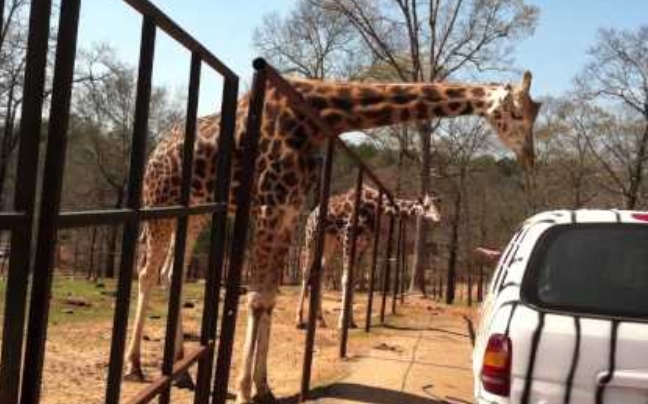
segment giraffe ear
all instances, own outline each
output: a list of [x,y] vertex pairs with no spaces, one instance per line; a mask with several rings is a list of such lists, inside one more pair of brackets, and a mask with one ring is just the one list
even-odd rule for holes
[[523,75],[522,81],[521,88],[523,91],[528,93],[530,90],[532,78],[532,73],[529,71],[525,71]]

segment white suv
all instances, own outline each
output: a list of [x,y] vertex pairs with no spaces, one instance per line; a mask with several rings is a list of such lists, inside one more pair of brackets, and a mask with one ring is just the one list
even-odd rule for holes
[[632,211],[579,210],[575,211],[555,211],[538,214],[525,222],[502,253],[480,313],[480,322],[473,355],[476,401],[480,403],[551,404],[565,403],[578,404],[648,404],[648,213]]

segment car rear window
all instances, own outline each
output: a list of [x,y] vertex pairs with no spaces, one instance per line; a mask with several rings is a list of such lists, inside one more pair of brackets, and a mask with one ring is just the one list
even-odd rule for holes
[[522,287],[523,297],[538,306],[558,310],[628,317],[648,317],[648,226],[629,224],[575,224],[555,227],[548,230],[540,239],[532,255]]

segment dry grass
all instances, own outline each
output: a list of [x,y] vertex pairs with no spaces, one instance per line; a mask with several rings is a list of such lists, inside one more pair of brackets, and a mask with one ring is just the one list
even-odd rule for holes
[[[110,282],[103,288],[98,288],[84,280],[57,279],[55,283],[50,320],[43,385],[43,404],[82,404],[102,403],[104,400],[114,305],[112,296],[106,293],[114,288]],[[269,363],[269,381],[276,395],[282,397],[296,395],[299,390],[302,365],[305,332],[295,329],[295,315],[298,293],[297,288],[282,288],[273,316],[273,322]],[[324,299],[324,312],[329,328],[318,330],[312,380],[312,387],[325,384],[344,377],[350,370],[350,362],[338,358],[338,332],[335,326],[339,309],[339,292],[326,292]],[[159,376],[164,342],[166,299],[165,292],[158,290],[154,293],[150,312],[154,318],[147,318],[143,348],[143,366],[149,380]],[[185,333],[194,336],[198,335],[202,309],[201,301],[203,284],[188,284],[185,289],[185,301],[193,301],[196,307],[183,309]],[[385,336],[377,327],[370,335],[361,330],[351,330],[348,351],[351,357],[365,354]],[[247,316],[244,296],[241,300],[229,386],[231,392],[235,390]],[[146,386],[141,383],[123,382],[122,387],[122,403]],[[173,389],[172,400],[173,404],[193,403],[193,394],[185,390]],[[361,326],[364,322],[365,296],[359,293],[354,310],[356,320]],[[90,303],[87,307],[73,307],[66,303],[67,297],[80,298]],[[417,307],[436,304],[414,297],[409,299],[407,306]],[[452,308],[447,311],[453,315],[470,314],[472,310]],[[374,302],[374,313],[378,312],[380,304],[378,298]],[[186,346],[189,350],[197,342],[187,342]],[[195,378],[195,366],[191,372]],[[404,319],[394,318],[396,322]],[[405,313],[405,308],[399,312]]]
[[[47,348],[43,389],[43,403],[50,404],[102,403],[104,398],[112,324],[112,301],[93,287],[61,284],[86,281],[58,281],[57,291],[66,290],[63,294],[55,294]],[[299,392],[305,333],[296,329],[294,322],[298,291],[294,288],[283,288],[274,312],[269,363],[270,383],[278,397],[293,395]],[[147,320],[143,350],[143,367],[149,379],[157,377],[161,366],[166,318],[163,314],[166,301],[163,291],[157,291],[153,298],[150,313],[160,317]],[[344,375],[346,363],[337,358],[338,344],[338,332],[334,327],[317,330],[316,353],[313,369],[313,386],[327,382]],[[186,289],[187,299],[197,303],[194,308],[183,309],[185,333],[197,337],[202,311],[200,300],[202,284],[190,284]],[[246,318],[245,299],[242,297],[237,326],[236,339],[230,379],[230,391],[234,390],[242,348]],[[328,324],[332,326],[336,324],[339,302],[337,292],[325,296],[324,309]],[[352,331],[349,349],[351,353],[363,351],[367,345],[363,331]],[[92,304],[88,307],[74,307],[74,313],[67,314],[63,296],[83,297]],[[124,382],[122,386],[122,401],[126,401],[146,385],[140,383]],[[173,403],[193,403],[193,395],[186,390],[173,389]],[[364,301],[355,306],[357,320],[364,318]],[[188,341],[186,348],[190,349],[197,343]]]

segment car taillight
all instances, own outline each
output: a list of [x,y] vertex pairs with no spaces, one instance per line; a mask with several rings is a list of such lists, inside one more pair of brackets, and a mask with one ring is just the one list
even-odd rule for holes
[[648,213],[633,213],[632,215],[631,213],[632,218],[639,221],[643,221],[648,222]]
[[509,396],[510,392],[511,380],[512,344],[508,336],[500,334],[494,334],[489,339],[484,356],[483,361],[480,378],[483,386],[485,390],[493,394],[501,396]]

